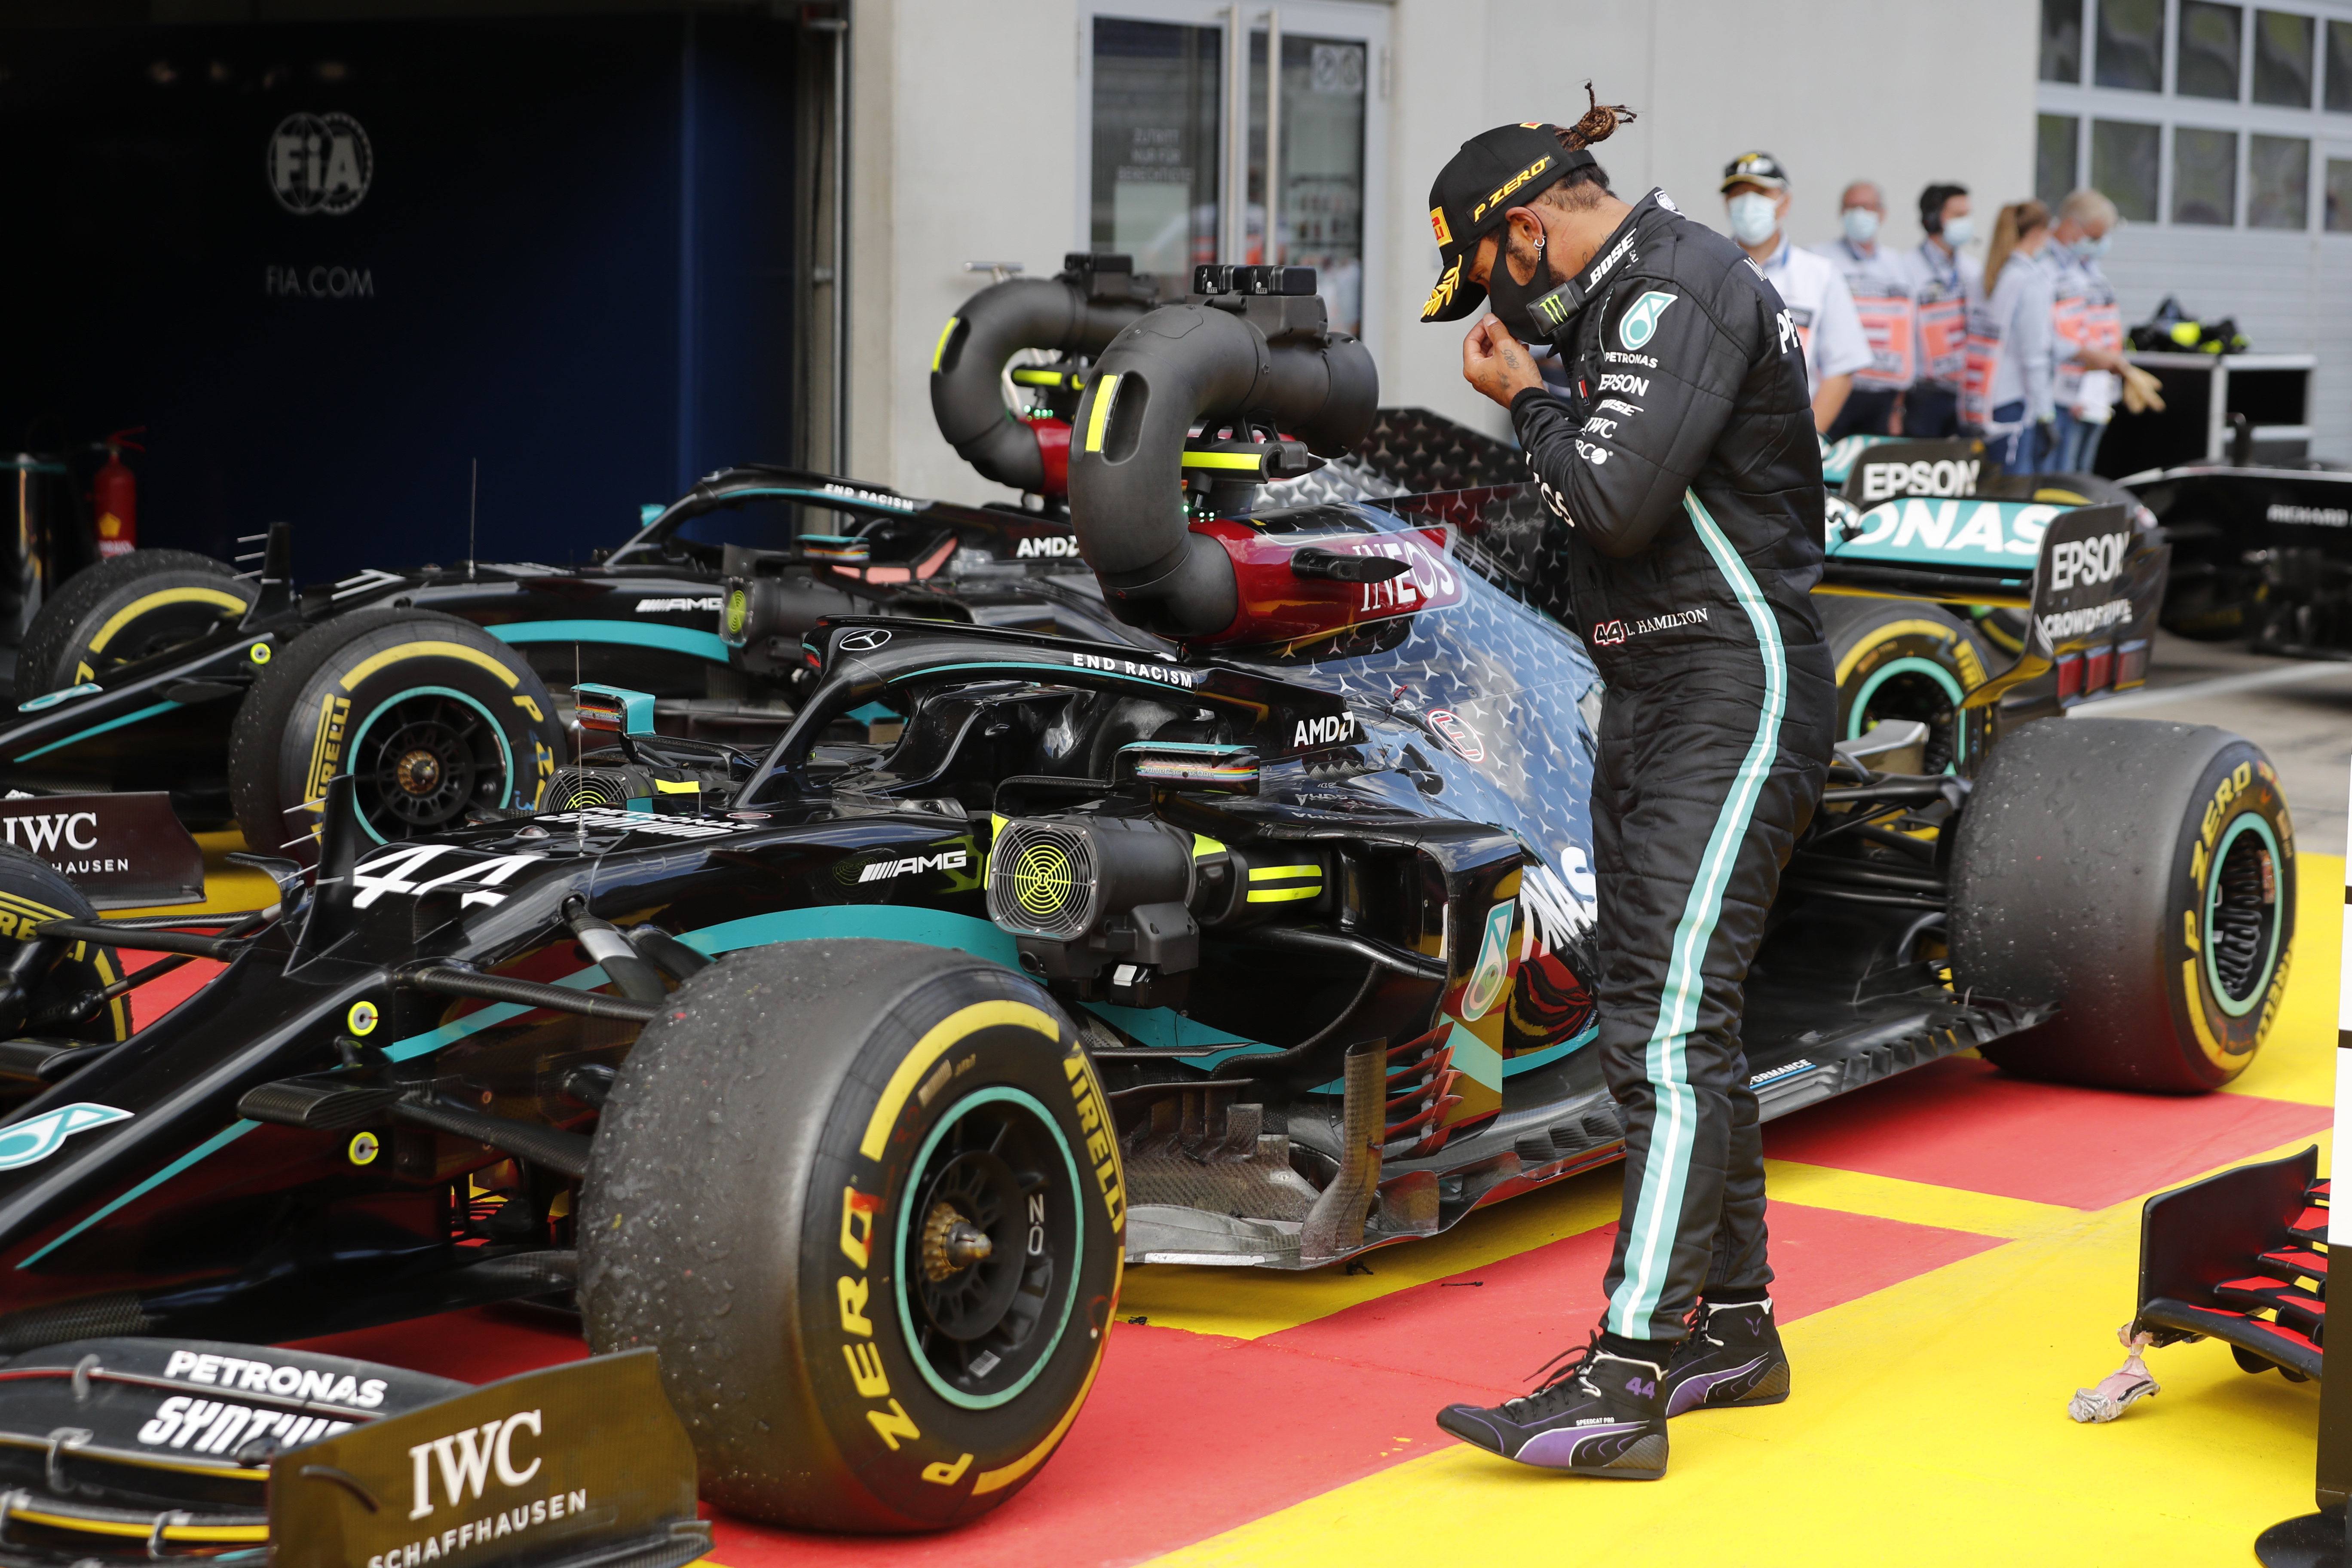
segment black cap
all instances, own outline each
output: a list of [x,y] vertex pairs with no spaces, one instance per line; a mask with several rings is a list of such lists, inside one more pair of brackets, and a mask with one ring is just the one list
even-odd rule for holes
[[1567,174],[1597,162],[1589,152],[1565,150],[1559,140],[1559,128],[1539,121],[1495,128],[1466,142],[1444,167],[1432,185],[1430,220],[1440,249],[1441,275],[1422,312],[1423,321],[1450,321],[1468,315],[1486,300],[1486,289],[1468,280],[1464,270],[1484,236],[1501,227],[1510,207],[1523,205]]
[[1719,191],[1727,191],[1734,184],[1747,183],[1769,190],[1784,190],[1790,188],[1790,182],[1783,168],[1771,154],[1760,152],[1750,152],[1740,155],[1726,165]]

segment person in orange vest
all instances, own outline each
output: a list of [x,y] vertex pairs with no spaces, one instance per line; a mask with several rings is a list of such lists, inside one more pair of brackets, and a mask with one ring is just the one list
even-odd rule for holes
[[1965,370],[1968,301],[1982,286],[1982,268],[1967,248],[1974,237],[1969,191],[1957,184],[1936,184],[1924,188],[1919,200],[1920,222],[1927,238],[1903,257],[1915,306],[1916,341],[1915,380],[1904,401],[1904,434],[1919,438],[1944,438],[1960,434],[1959,403]]
[[1844,277],[1872,354],[1872,363],[1853,372],[1853,390],[1825,435],[1832,441],[1852,434],[1902,434],[1899,413],[1904,395],[1915,379],[1916,331],[1912,283],[1903,258],[1878,243],[1885,210],[1878,186],[1864,180],[1847,186],[1841,198],[1841,237],[1811,249],[1835,266]]
[[2084,187],[2072,193],[2063,201],[2044,259],[2053,278],[2056,368],[2052,448],[2042,466],[2058,471],[2090,472],[2116,404],[2128,384],[2137,403],[2154,390],[2154,378],[2126,362],[2123,355],[2124,333],[2115,291],[2098,266],[2119,220],[2115,204],[2100,192]]

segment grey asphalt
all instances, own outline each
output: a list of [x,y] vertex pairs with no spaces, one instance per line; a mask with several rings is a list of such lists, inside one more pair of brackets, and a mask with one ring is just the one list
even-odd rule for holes
[[2192,642],[2158,632],[2146,689],[2073,709],[2072,717],[2125,716],[2215,725],[2245,736],[2263,748],[2279,772],[2294,823],[2296,842],[2305,851],[2339,856],[2347,852],[2347,799],[2352,797],[2352,662],[2295,660],[2256,655],[2239,646]]

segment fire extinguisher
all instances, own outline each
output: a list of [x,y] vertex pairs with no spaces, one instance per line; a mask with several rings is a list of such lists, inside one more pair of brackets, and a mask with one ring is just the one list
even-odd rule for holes
[[93,478],[89,499],[96,523],[99,555],[104,560],[128,553],[136,548],[136,485],[134,472],[121,460],[122,450],[144,451],[143,446],[128,438],[144,431],[146,426],[136,426],[114,432],[101,444],[109,458]]

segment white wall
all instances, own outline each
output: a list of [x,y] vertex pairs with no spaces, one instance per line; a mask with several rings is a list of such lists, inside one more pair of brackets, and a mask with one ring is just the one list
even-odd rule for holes
[[[1436,273],[1425,198],[1432,177],[1464,139],[1499,122],[1533,119],[1570,121],[1584,110],[1583,80],[1643,116],[1598,150],[1617,190],[1630,197],[1660,184],[1693,216],[1721,226],[1720,168],[1742,152],[1762,148],[1782,160],[1796,184],[1789,227],[1800,245],[1833,237],[1838,191],[1852,178],[1876,179],[1888,194],[1891,242],[1916,244],[1916,193],[1932,180],[1969,184],[1983,210],[2032,193],[2038,0],[1977,0],[1963,12],[1930,0],[1818,0],[1769,8],[1733,0],[1393,0],[1389,71],[1390,188],[1370,202],[1390,227],[1388,276],[1372,279],[1366,313],[1379,313],[1383,403],[1419,404],[1501,432],[1500,414],[1459,380],[1459,328],[1421,325],[1418,312]],[[1081,33],[1078,0],[855,0],[852,212],[852,471],[919,493],[974,500],[1005,495],[966,469],[935,431],[928,403],[928,363],[940,326],[981,282],[957,269],[964,259],[1017,259],[1041,276],[1086,239],[1076,228],[1078,138],[1087,129],[1076,90]]]

